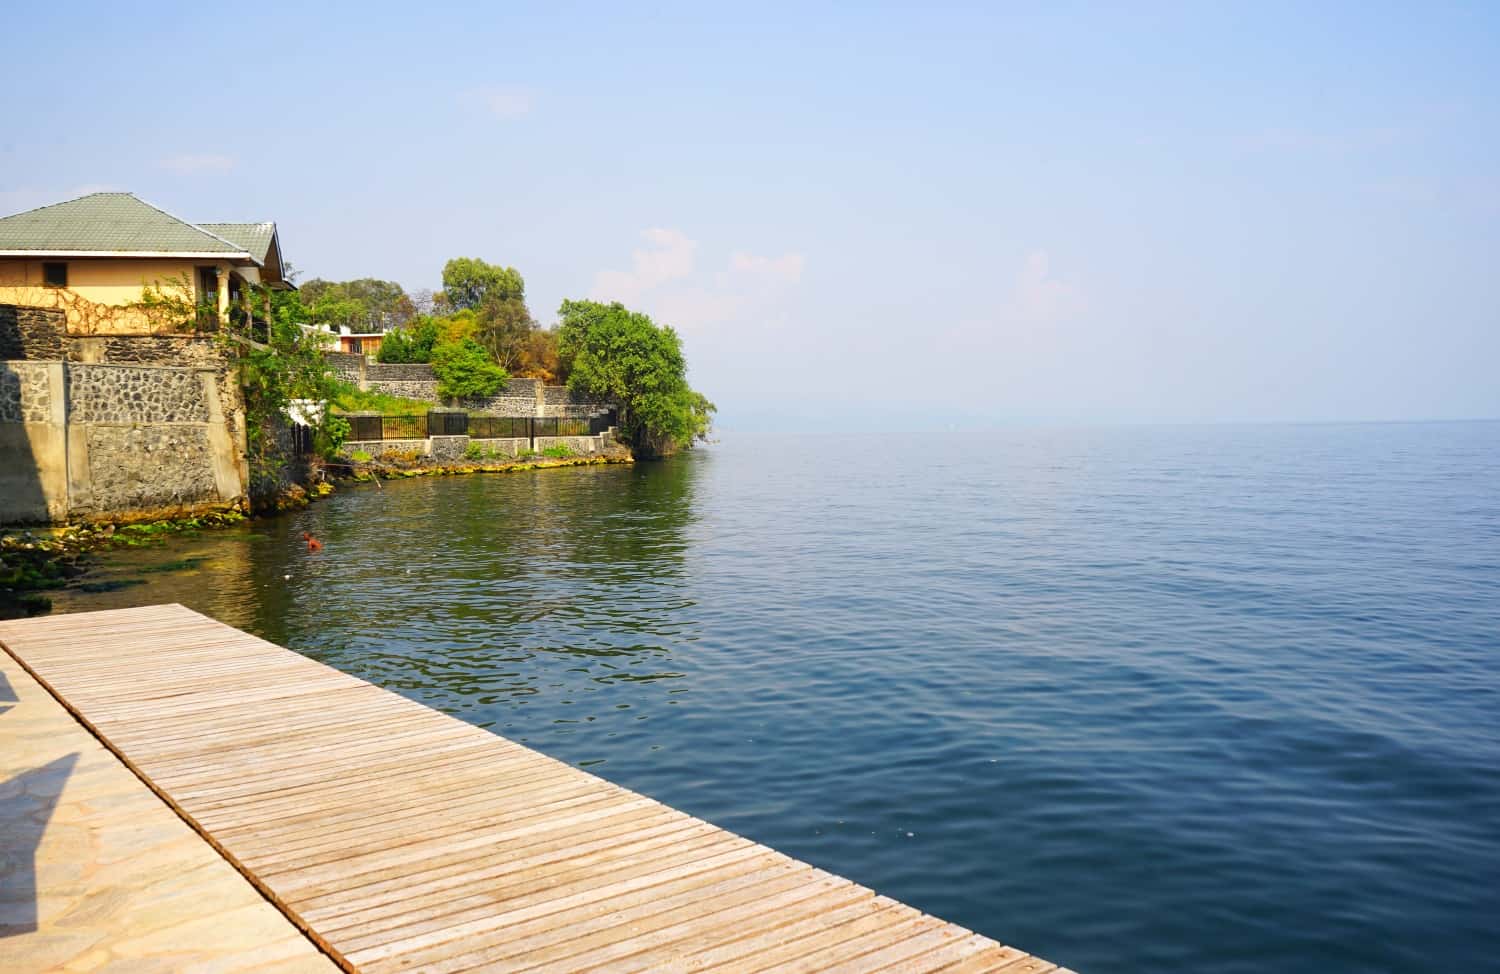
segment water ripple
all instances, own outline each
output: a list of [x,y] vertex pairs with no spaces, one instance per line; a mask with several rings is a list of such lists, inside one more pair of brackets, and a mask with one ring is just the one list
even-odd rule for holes
[[[412,481],[343,493],[301,514],[115,557],[94,582],[139,585],[62,595],[64,610],[178,600],[935,912],[1082,971],[1336,972],[1493,969],[1500,942],[1500,424],[1040,431],[920,438],[729,437],[717,448],[664,464]],[[315,558],[297,540],[306,529],[326,544]]]

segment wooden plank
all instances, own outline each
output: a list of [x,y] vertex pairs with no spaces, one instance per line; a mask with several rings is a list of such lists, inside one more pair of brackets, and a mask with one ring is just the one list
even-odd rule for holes
[[0,643],[256,887],[347,970],[457,972],[487,969],[515,971],[862,971],[1036,974],[1053,966],[979,935],[938,920],[517,744],[182,608],[162,606],[0,623]]

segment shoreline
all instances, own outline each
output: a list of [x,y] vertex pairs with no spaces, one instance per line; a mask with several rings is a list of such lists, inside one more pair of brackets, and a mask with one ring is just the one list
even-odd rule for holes
[[[367,464],[335,464],[322,467],[324,479],[307,486],[295,485],[252,507],[242,502],[197,510],[182,509],[167,517],[129,517],[64,525],[22,525],[0,528],[0,619],[47,615],[53,610],[48,592],[64,588],[73,580],[84,577],[93,566],[93,556],[104,551],[164,543],[168,537],[194,531],[224,528],[300,510],[345,488],[424,476],[452,476],[514,473],[534,470],[635,463],[635,457],[627,454],[563,457],[532,457],[501,462],[438,463],[407,467]],[[350,473],[333,474],[329,467],[342,467]]]

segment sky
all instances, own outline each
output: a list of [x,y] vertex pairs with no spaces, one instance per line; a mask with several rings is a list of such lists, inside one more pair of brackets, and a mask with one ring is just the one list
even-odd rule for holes
[[723,430],[972,429],[1018,424],[1399,420],[1500,417],[1500,6],[1378,3],[984,4],[443,4],[29,4],[6,17],[12,39],[0,68],[7,100],[0,132],[0,212],[10,213],[100,189],[127,190],[191,221],[276,220],[287,257],[306,277],[394,279],[410,289],[438,287],[444,260],[469,255],[520,269],[534,316],[550,324],[563,298],[618,299],[682,334],[692,383],[717,403]]

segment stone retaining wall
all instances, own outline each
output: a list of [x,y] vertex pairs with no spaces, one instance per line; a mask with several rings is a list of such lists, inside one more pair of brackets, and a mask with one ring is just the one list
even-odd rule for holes
[[220,402],[218,407],[232,439],[244,449],[244,406],[233,362],[223,354],[216,339],[210,335],[185,334],[67,335],[64,312],[54,309],[0,304],[0,361],[60,361],[83,364],[208,368],[214,371]]
[[538,453],[558,445],[565,445],[576,454],[586,456],[620,451],[610,432],[592,436],[535,437],[535,447],[526,437],[504,438],[471,438],[467,436],[437,436],[426,439],[413,439],[366,441],[346,441],[339,452],[351,460],[355,453],[367,454],[372,458],[388,456],[406,459],[416,456],[429,459],[436,463],[454,463],[463,461],[470,445],[476,445],[488,453],[515,457],[525,450],[534,448]]
[[53,396],[47,363],[29,362],[0,362],[0,423],[47,423],[51,415]]
[[336,352],[325,352],[325,360],[330,366],[333,373],[341,380],[364,389],[366,361],[364,354]]
[[133,516],[165,517],[242,503],[246,492],[244,464],[223,414],[219,370],[215,367],[140,366],[28,360],[0,362],[0,524],[109,520]]
[[361,441],[350,440],[345,442],[340,449],[340,454],[352,460],[354,453],[363,453],[375,458],[392,455],[405,457],[415,455],[428,456],[428,439],[401,439],[395,440]]
[[109,365],[72,366],[66,373],[70,423],[207,423],[210,417],[210,407],[205,394],[205,388],[198,371],[177,368]]
[[0,305],[0,360],[16,361],[29,359],[62,360],[66,353],[65,315],[59,310],[11,305]]
[[[603,414],[612,407],[607,399],[583,395],[563,386],[550,386],[535,378],[511,377],[505,386],[493,396],[463,399],[459,405],[469,411],[509,417],[544,417],[587,418]],[[438,380],[429,364],[346,363],[345,359],[363,359],[358,356],[329,355],[341,377],[357,373],[362,388],[391,395],[439,404],[442,400],[438,391]]]

